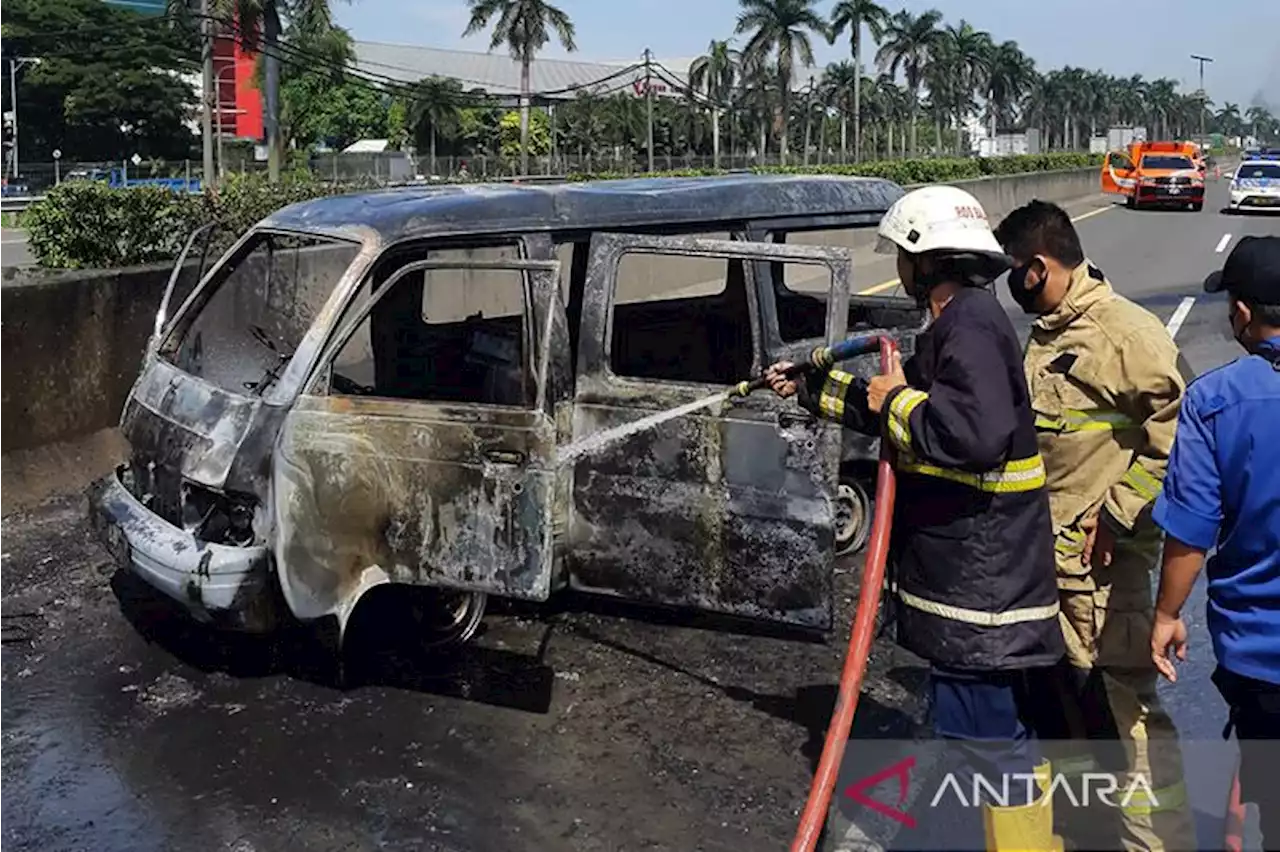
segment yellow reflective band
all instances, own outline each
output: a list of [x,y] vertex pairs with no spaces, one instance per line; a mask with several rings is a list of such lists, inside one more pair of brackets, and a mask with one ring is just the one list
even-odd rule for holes
[[1028,622],[1056,619],[1059,613],[1059,605],[1056,601],[1050,605],[1013,609],[1000,612],[988,612],[949,605],[925,599],[900,589],[898,593],[899,599],[906,605],[918,610],[947,619],[985,627],[999,627]]
[[1054,758],[1053,767],[1060,775],[1067,776],[1081,775],[1098,769],[1100,765],[1092,755],[1081,755],[1083,756],[1061,757]]
[[928,393],[907,387],[901,390],[895,397],[890,406],[888,421],[889,435],[892,441],[899,450],[908,452],[911,448],[911,438],[909,418],[912,411],[919,405],[928,399]]
[[1137,492],[1141,496],[1148,501],[1154,501],[1158,496],[1162,488],[1162,482],[1135,461],[1128,469],[1122,480]]
[[1127,805],[1121,804],[1120,810],[1129,815],[1144,815],[1181,809],[1188,801],[1184,782],[1179,782],[1170,786],[1152,791],[1150,797],[1140,787],[1118,794],[1121,801],[1128,801]]
[[833,370],[828,373],[819,396],[819,408],[821,413],[831,419],[843,421],[846,394],[855,377],[849,373],[837,370]]
[[980,474],[940,467],[916,461],[913,457],[899,460],[897,466],[900,471],[935,477],[963,484],[985,492],[994,493],[1012,493],[1034,491],[1044,486],[1046,480],[1045,467],[1039,454],[1032,457],[1011,462],[1000,468]]
[[1086,536],[1084,532],[1063,528],[1055,539],[1055,550],[1063,554],[1072,555],[1078,554],[1083,552]]
[[1051,418],[1038,414],[1035,418],[1035,427],[1040,430],[1068,433],[1084,431],[1121,431],[1127,429],[1139,428],[1141,424],[1135,422],[1127,416],[1118,412],[1101,409],[1088,410],[1064,409],[1061,417]]

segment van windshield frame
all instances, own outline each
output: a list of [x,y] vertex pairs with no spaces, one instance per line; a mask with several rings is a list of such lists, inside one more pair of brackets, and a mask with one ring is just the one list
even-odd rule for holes
[[[249,231],[224,254],[184,301],[157,350],[157,356],[170,365],[225,392],[252,397],[262,396],[276,386],[324,308],[368,246],[360,240],[331,233],[274,228],[258,228]],[[243,332],[235,350],[216,351],[206,359],[204,326],[217,321],[209,312],[216,307]],[[301,252],[330,249],[340,253],[320,266],[319,283],[304,294],[298,280],[303,266]],[[246,265],[261,257],[268,265],[265,276],[247,277]],[[268,322],[243,321],[256,312],[255,318]],[[243,304],[223,304],[234,297]],[[221,369],[210,371],[212,363],[220,363]]]

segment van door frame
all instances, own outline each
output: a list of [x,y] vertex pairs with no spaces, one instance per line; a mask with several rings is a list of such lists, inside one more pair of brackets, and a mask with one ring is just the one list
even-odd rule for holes
[[[428,585],[540,601],[550,596],[553,567],[552,512],[554,504],[556,438],[548,389],[553,346],[562,339],[563,309],[559,295],[559,262],[542,259],[461,260],[428,258],[399,265],[367,299],[352,305],[327,338],[277,438],[272,472],[277,532],[273,546],[282,591],[294,615],[305,620],[335,614],[344,623],[359,597],[372,586],[392,582]],[[524,406],[341,395],[330,392],[332,362],[383,297],[408,275],[435,269],[521,271],[524,279],[525,364],[534,377],[533,398]],[[486,545],[471,558],[430,566],[405,560],[405,553],[423,555],[439,540]],[[340,502],[362,489],[402,496],[413,505],[404,508],[393,498],[348,523],[344,513],[360,513],[362,500],[343,506],[324,506],[316,495],[324,488]],[[469,493],[433,491],[436,470],[455,472]],[[335,481],[325,482],[324,456],[355,461]],[[457,530],[481,516],[492,534],[459,538]],[[398,435],[399,447],[378,447],[377,433]]]
[[[568,545],[570,585],[577,590],[647,603],[701,609],[723,615],[817,630],[831,629],[834,607],[834,501],[840,453],[840,427],[816,418],[793,402],[762,392],[729,407],[690,415],[574,463]],[[759,369],[764,338],[755,261],[824,265],[831,273],[831,305],[826,318],[826,340],[832,342],[844,337],[853,254],[842,248],[612,232],[593,235],[578,357],[578,379],[573,416],[574,441],[647,412],[703,397],[719,386],[674,380],[630,378],[614,374],[610,362],[618,264],[625,253],[741,260],[752,329],[752,359]],[[689,467],[691,458],[703,458],[702,468]]]

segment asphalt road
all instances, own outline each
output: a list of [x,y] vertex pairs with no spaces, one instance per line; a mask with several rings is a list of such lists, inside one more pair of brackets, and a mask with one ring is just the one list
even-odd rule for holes
[[[847,635],[824,644],[728,632],[703,623],[616,611],[572,600],[553,610],[506,610],[492,615],[478,644],[458,659],[425,664],[394,652],[396,622],[374,606],[350,628],[361,639],[344,688],[306,638],[290,637],[273,645],[212,636],[165,609],[112,568],[86,528],[81,500],[71,497],[5,519],[3,543],[3,844],[11,850],[488,850],[776,850],[788,845],[821,746]],[[1226,217],[1211,203],[1203,213],[1129,211],[1100,200],[1072,208],[1090,256],[1120,289],[1168,321],[1186,298],[1195,298],[1176,336],[1193,368],[1201,372],[1235,358],[1221,299],[1202,296],[1198,284],[1243,233],[1280,234],[1280,219]],[[855,726],[859,737],[908,737],[921,732],[923,668],[906,653],[878,644]],[[1203,593],[1193,606],[1192,654],[1181,683],[1164,693],[1185,737],[1207,739],[1219,735],[1223,709],[1208,679],[1213,657],[1202,626]],[[891,279],[892,265],[871,257],[857,269],[863,287]],[[847,623],[856,560],[840,577]],[[1203,796],[1226,795],[1211,782]],[[1220,201],[1226,188],[1218,184],[1209,200]]]
[[0,266],[7,267],[29,266],[35,264],[35,259],[29,247],[27,234],[24,229],[14,228],[0,229]]

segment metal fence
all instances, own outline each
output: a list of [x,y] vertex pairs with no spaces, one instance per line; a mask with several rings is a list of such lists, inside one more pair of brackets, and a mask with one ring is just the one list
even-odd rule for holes
[[[320,181],[400,184],[420,181],[537,179],[596,173],[643,175],[649,169],[644,151],[621,150],[602,154],[560,153],[530,157],[528,174],[521,174],[519,158],[484,154],[433,157],[399,152],[305,155],[291,152],[285,171],[306,171]],[[131,180],[156,178],[198,180],[204,184],[200,160],[158,161],[106,162],[27,161],[22,164],[20,177],[8,179],[4,194],[8,197],[39,196],[61,181],[82,179],[103,179],[113,171]],[[775,151],[763,157],[750,153],[723,151],[718,159],[708,155],[656,155],[653,169],[660,171],[713,169],[742,170],[783,164]],[[852,151],[833,149],[791,152],[786,164],[793,166],[839,165],[855,163]],[[219,178],[267,172],[267,164],[248,153],[242,156],[229,155],[219,167]],[[891,158],[883,149],[875,152],[864,151],[864,161],[904,158],[902,150],[894,150]],[[937,154],[922,152],[921,157],[956,155],[946,151]]]

